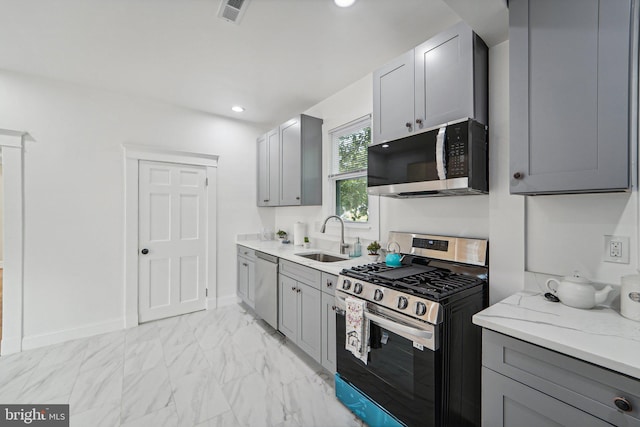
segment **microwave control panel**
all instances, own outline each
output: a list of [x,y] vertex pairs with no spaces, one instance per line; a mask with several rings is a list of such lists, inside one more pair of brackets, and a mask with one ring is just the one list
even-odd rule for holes
[[468,150],[467,144],[468,130],[467,126],[456,126],[447,128],[447,178],[455,178],[468,176],[467,154]]

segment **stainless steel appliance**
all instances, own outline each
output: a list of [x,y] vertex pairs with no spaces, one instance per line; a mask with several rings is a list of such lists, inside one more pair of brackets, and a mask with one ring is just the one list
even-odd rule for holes
[[368,147],[368,194],[396,197],[416,197],[456,195],[488,193],[488,131],[485,125],[470,119],[446,124],[429,129],[424,132],[401,139],[374,145]]
[[275,329],[278,329],[278,290],[277,282],[278,272],[278,258],[274,256],[261,252],[256,252],[256,264],[255,303],[255,313]]
[[[337,355],[336,394],[339,400],[371,426],[479,426],[481,402],[481,329],[472,324],[472,315],[488,306],[488,240],[391,232],[388,240],[398,242],[404,256],[401,267],[389,267],[383,263],[370,264],[342,270],[336,287]],[[346,349],[345,301],[348,297],[365,301],[364,319],[370,324],[369,349],[366,364]]]

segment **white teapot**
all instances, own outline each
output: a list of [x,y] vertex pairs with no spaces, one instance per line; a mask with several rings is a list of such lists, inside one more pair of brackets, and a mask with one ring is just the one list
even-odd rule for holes
[[[547,289],[557,296],[562,303],[568,306],[584,309],[589,309],[605,301],[612,287],[608,285],[600,291],[596,291],[589,280],[581,276],[576,272],[571,276],[563,277],[561,281],[551,278],[546,281],[546,285]],[[555,289],[550,285],[555,282],[557,287]]]

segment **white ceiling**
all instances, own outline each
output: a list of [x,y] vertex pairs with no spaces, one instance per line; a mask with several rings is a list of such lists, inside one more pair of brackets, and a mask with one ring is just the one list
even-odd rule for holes
[[[151,98],[194,109],[248,121],[270,127],[306,109],[357,80],[394,57],[418,44],[461,19],[465,19],[491,46],[506,39],[507,35],[505,0],[358,0],[353,7],[346,9],[337,8],[331,0],[252,0],[239,26],[216,18],[220,0],[0,0],[0,68]],[[229,110],[233,104],[243,105],[247,110],[240,115]]]

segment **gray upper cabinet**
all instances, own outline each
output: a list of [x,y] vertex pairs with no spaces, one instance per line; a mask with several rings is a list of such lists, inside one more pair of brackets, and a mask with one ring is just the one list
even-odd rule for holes
[[440,33],[414,49],[395,59],[373,73],[373,131],[372,138],[374,144],[409,136],[440,124],[465,118],[473,118],[482,123],[488,123],[488,49],[486,45],[465,22],[461,22]]
[[280,181],[279,177],[280,171],[280,134],[279,129],[275,129],[257,139],[258,155],[258,171],[257,175],[258,179],[257,188],[258,188],[257,203],[258,206],[278,206],[280,199],[280,191],[279,193]]
[[632,110],[631,81],[637,56],[631,43],[634,37],[633,17],[638,12],[632,9],[631,0],[565,0],[561,2],[553,0],[511,0],[509,4],[510,14],[510,152],[511,194],[540,194],[620,191],[630,189],[630,114]]
[[488,48],[466,23],[461,22],[430,39],[415,49],[415,117],[417,126],[422,120],[422,126],[427,128],[466,117],[473,118],[484,124],[488,124]]
[[286,122],[257,140],[258,152],[258,195],[257,202],[258,206],[279,206],[318,205],[322,204],[322,183],[321,179],[322,161],[322,120],[317,118],[305,115],[300,115]]
[[377,143],[396,139],[406,136],[413,129],[414,106],[414,54],[412,50],[387,64],[373,73],[373,97],[374,101],[373,112],[373,130],[372,135],[373,143]]

